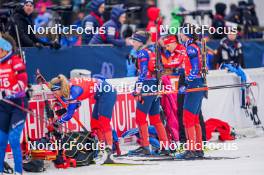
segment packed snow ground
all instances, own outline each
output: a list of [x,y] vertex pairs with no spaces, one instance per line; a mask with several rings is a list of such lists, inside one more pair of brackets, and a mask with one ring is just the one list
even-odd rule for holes
[[[154,165],[126,166],[106,166],[94,165],[83,167],[64,169],[56,169],[52,164],[48,164],[46,172],[38,174],[45,175],[164,175],[179,175],[183,174],[204,175],[236,175],[234,174],[243,175],[264,175],[264,135],[252,138],[244,138],[233,141],[230,143],[237,143],[238,150],[233,151],[219,150],[213,151],[209,151],[205,156],[221,156],[236,157],[240,157],[239,159],[227,160],[207,160],[185,161],[178,161],[146,162],[156,164]],[[36,175],[36,173],[23,173],[26,175]]]

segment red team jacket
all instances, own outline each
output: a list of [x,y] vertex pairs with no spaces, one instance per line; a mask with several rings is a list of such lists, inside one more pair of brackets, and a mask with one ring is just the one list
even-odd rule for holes
[[8,59],[0,64],[0,89],[2,90],[9,91],[13,93],[17,92],[24,91],[27,86],[28,82],[28,77],[26,71],[26,67],[23,59],[17,55],[13,55]]
[[83,92],[76,100],[80,100],[79,101],[89,98],[93,96],[96,90],[98,84],[98,80],[90,78],[85,78],[81,77],[83,78],[74,78],[70,80],[70,85],[73,86],[78,86],[82,88]]
[[173,53],[171,53],[170,57],[166,58],[166,56],[164,55],[162,55],[162,62],[164,66],[165,69],[169,68],[173,69],[174,68],[183,68],[185,70],[185,74],[187,74],[188,75],[191,69],[191,64],[188,57],[186,52],[186,48],[183,45],[179,44],[178,44],[175,49]]

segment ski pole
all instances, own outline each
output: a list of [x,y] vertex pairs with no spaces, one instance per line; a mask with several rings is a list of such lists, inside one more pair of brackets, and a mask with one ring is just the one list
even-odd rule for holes
[[[204,91],[213,90],[222,89],[233,88],[242,87],[247,86],[245,87],[253,86],[257,86],[257,83],[255,82],[250,82],[252,83],[248,83],[236,84],[224,85],[208,87],[203,87],[187,89],[185,92],[186,93],[193,92]],[[147,93],[143,93],[140,95],[145,96],[150,96],[159,95],[174,94],[178,94],[179,92],[179,90],[175,90],[171,91],[162,91]]]
[[[39,120],[45,123],[46,124],[50,123],[46,120],[45,120],[44,116],[40,115],[38,115],[29,109],[27,108],[25,108],[15,103],[10,100],[2,98],[1,100],[0,98],[0,101],[2,101],[19,109],[33,116]],[[61,127],[68,131],[73,132],[71,129],[63,125],[61,125]],[[63,133],[66,134],[68,133]]]

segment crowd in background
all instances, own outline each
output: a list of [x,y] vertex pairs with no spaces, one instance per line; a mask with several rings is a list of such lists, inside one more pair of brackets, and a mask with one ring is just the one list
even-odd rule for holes
[[[18,31],[22,47],[36,47],[41,48],[47,46],[57,49],[61,47],[85,45],[111,44],[120,47],[130,45],[129,39],[136,30],[144,30],[150,32],[152,44],[156,42],[156,38],[160,36],[160,27],[163,23],[162,11],[158,8],[155,0],[138,1],[123,1],[122,5],[117,5],[111,4],[111,1],[99,0],[39,0],[35,1],[31,0],[23,0],[22,6],[15,7],[11,15],[18,26]],[[237,4],[231,4],[230,8],[230,12],[226,14],[227,7],[225,3],[217,3],[215,6],[215,13],[209,13],[208,15],[211,19],[211,26],[215,28],[231,26],[235,24],[238,28],[238,34],[235,39],[235,42],[231,41],[231,50],[235,50],[239,43],[236,39],[245,38],[250,39],[263,37],[255,9],[255,3],[251,0],[246,1],[241,1]],[[40,36],[32,34],[27,34],[28,26],[45,27],[51,27],[59,23],[66,26],[73,25],[77,27],[90,28],[95,28],[104,27],[106,32],[103,35],[97,32],[89,34],[75,35],[50,35]],[[177,28],[181,26],[185,23],[185,16],[179,14],[184,14],[188,9],[181,7],[175,7],[171,14],[171,19],[170,26]],[[219,58],[219,51],[217,57],[217,51],[211,50],[208,59],[213,63],[208,67],[215,68],[215,58]],[[209,39],[225,39],[226,34],[216,34],[212,35],[204,35]],[[11,36],[17,41],[15,28],[11,26],[8,30]],[[9,1],[3,0],[0,5],[4,7]],[[221,41],[219,47],[226,46],[225,42]],[[244,62],[240,64],[244,67]],[[133,56],[133,49],[131,53]]]

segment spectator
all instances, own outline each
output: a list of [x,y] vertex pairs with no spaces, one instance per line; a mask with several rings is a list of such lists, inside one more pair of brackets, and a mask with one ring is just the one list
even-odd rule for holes
[[72,0],[73,10],[75,12],[79,12],[81,8],[81,7],[84,3],[84,0]]
[[[149,32],[151,36],[151,40],[152,42],[156,42],[157,35],[159,38],[160,31],[160,27],[162,24],[162,18],[160,13],[160,9],[156,7],[150,7],[147,12],[148,18],[149,20],[146,30],[147,31]],[[157,33],[158,31],[158,35]]]
[[144,5],[141,11],[141,23],[139,27],[140,28],[146,28],[148,23],[148,18],[146,18],[148,9],[152,7],[156,7],[156,5],[155,0],[147,0]]
[[233,34],[228,34],[227,37],[223,38],[220,42],[220,46],[218,48],[216,56],[214,62],[215,67],[217,68],[224,64],[230,64],[236,67],[240,66],[243,68],[245,68],[244,60],[244,56],[242,48],[242,44],[237,39],[237,34],[231,33]]
[[[60,12],[59,13],[59,14],[61,18],[61,24],[66,26],[71,25],[74,21],[74,20],[76,13],[74,12],[71,13],[62,11]],[[70,0],[60,0],[58,5],[63,6],[68,6],[72,5],[72,1]]]
[[124,24],[126,20],[126,16],[125,9],[119,6],[115,7],[114,7],[111,12],[111,19],[105,23],[102,27],[106,28],[105,29],[105,33],[103,34],[98,34],[94,35],[90,42],[90,44],[112,44],[115,46],[120,46],[118,47],[124,46],[129,44],[129,38],[125,39],[120,36],[120,33],[122,24]]
[[82,37],[82,43],[85,44],[89,44],[89,43],[93,36],[93,31],[98,31],[100,26],[101,28],[104,22],[102,16],[105,10],[105,0],[92,0],[90,6],[89,11],[90,9],[90,13],[86,16],[84,18],[82,21],[82,27],[83,27],[90,30],[88,30],[87,31],[91,32],[89,33],[91,34],[86,34],[84,33]]
[[[253,1],[254,0],[250,1],[246,4],[246,8],[249,10],[247,10],[248,12],[246,16],[245,14],[246,21],[249,21],[245,24],[249,27],[253,27],[251,26],[258,27],[259,25],[259,20],[256,13],[255,9],[255,5]],[[249,30],[248,34],[249,35],[245,37],[247,38],[262,38],[263,36],[263,34],[257,30],[253,28],[254,29]]]
[[37,28],[41,27],[45,27],[50,26],[51,28],[51,24],[52,14],[47,11],[47,7],[43,2],[42,6],[40,6],[38,10],[39,14],[38,15],[35,19],[34,22]]
[[[227,34],[227,38],[223,38],[220,43],[218,50],[215,62],[219,65],[220,65],[220,69],[225,69],[229,72],[235,73],[240,79],[242,84],[248,82],[247,76],[243,68],[245,68],[244,60],[244,56],[242,48],[242,44],[237,40],[237,33]],[[245,86],[244,88],[243,86],[241,89],[241,107],[244,108],[246,107],[246,95],[247,95]]]
[[[38,38],[36,36],[32,31],[30,32],[29,33],[28,28],[30,25],[33,29],[34,27],[33,25],[32,14],[34,10],[34,4],[33,0],[25,0],[22,7],[20,6],[15,10],[14,17],[14,21],[18,28],[18,32],[22,48],[23,47],[31,47],[35,46],[37,47],[41,47],[45,45],[50,45],[51,47],[51,44],[44,42]],[[10,35],[18,42],[17,37],[15,26],[13,25],[10,31]]]
[[39,12],[43,6],[48,7],[52,6],[53,4],[51,0],[38,0],[38,2],[36,4],[36,8]]
[[240,23],[239,19],[239,15],[238,6],[237,8],[236,4],[231,4],[230,7],[230,11],[228,15],[226,15],[225,20],[235,23],[238,23],[236,24]]
[[[61,39],[60,43],[62,47],[80,46],[82,45],[82,37],[79,35],[71,35],[69,36],[62,36]],[[77,16],[77,18],[74,22],[73,24],[73,28],[76,29],[79,27],[82,27],[82,21],[84,17],[84,13],[83,12],[79,12]]]
[[[182,12],[186,10],[182,7],[176,7],[171,13],[171,22],[170,27],[172,27],[176,29],[177,29],[183,25],[184,21],[184,17],[182,16],[178,16],[177,14]],[[176,32],[178,32],[177,30]]]
[[[213,18],[212,25],[212,27],[216,28],[220,27],[224,28],[225,26],[225,19],[224,21],[226,9],[226,4],[222,3],[217,3],[215,6],[216,13]],[[226,34],[220,34],[216,32],[212,35],[213,39],[221,39],[226,36],[224,35]]]

